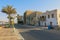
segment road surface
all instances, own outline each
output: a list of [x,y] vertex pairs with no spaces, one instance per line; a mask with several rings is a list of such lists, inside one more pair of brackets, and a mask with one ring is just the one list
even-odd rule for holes
[[18,31],[23,37],[25,40],[60,40],[60,31],[54,30],[40,30],[40,27],[32,27],[19,25],[17,25],[15,26]]

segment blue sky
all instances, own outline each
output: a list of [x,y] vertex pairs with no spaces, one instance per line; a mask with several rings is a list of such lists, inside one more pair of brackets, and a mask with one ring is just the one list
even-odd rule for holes
[[[1,10],[4,6],[7,6],[7,5],[12,5],[14,8],[16,8],[17,14],[23,15],[26,10],[35,10],[35,11],[42,11],[42,12],[47,10],[60,9],[60,0],[0,0],[0,20],[6,20],[7,18],[6,18],[6,14],[2,13]],[[6,19],[5,18],[6,18]]]

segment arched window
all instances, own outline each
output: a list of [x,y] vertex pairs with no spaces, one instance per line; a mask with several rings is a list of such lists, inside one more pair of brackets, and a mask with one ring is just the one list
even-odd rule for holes
[[48,15],[48,18],[50,18],[50,15]]

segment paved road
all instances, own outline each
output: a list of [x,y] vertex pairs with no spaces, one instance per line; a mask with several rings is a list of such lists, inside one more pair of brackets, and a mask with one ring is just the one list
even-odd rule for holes
[[[25,40],[60,40],[60,31],[52,30],[36,30],[39,29],[41,28],[37,27],[33,28],[35,27],[31,27],[18,25],[16,27],[21,35],[23,36]],[[37,28],[38,29],[36,29],[36,28]]]

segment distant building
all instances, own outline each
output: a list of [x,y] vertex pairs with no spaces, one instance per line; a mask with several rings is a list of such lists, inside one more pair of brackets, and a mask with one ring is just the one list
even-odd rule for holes
[[0,21],[0,25],[3,24],[8,24],[8,22],[4,21]]
[[17,21],[19,24],[23,24],[23,16],[17,15]]

